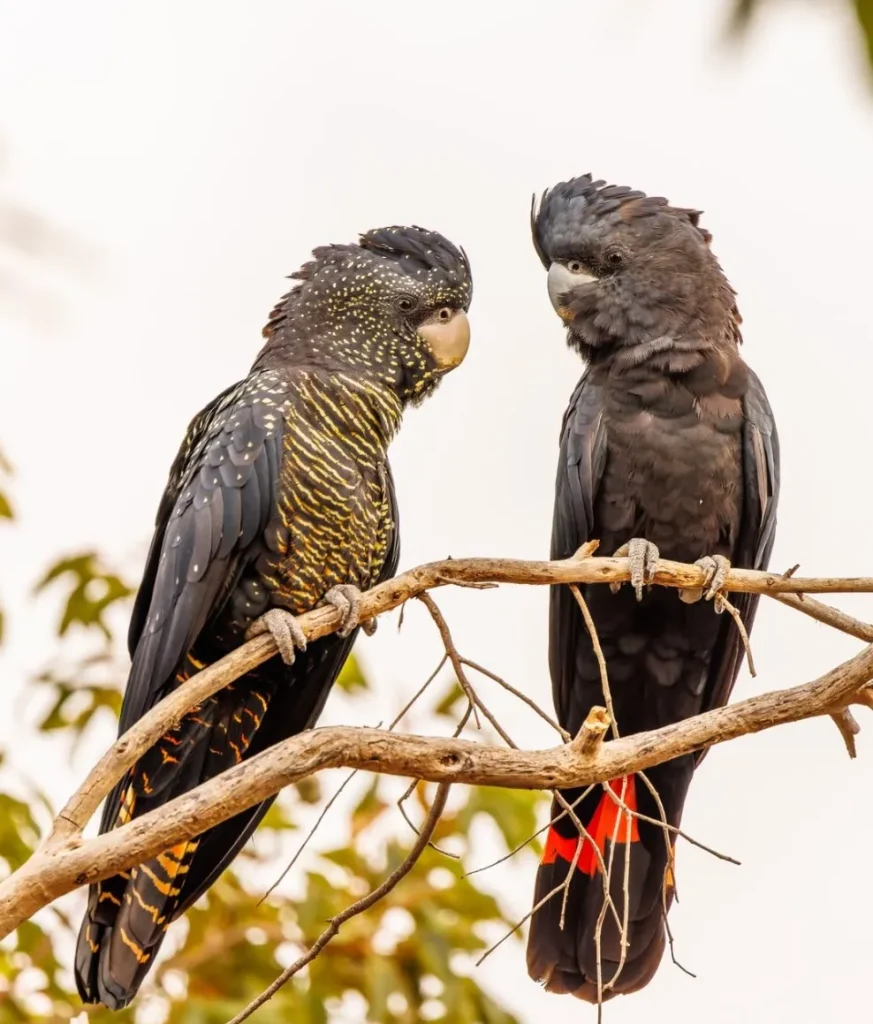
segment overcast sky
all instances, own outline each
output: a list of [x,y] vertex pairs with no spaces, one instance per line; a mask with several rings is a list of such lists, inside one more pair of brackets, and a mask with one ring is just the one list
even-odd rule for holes
[[[51,334],[9,314],[2,324],[0,441],[18,469],[14,490],[22,524],[0,535],[3,601],[22,607],[50,555],[95,545],[137,573],[169,465],[191,414],[249,367],[273,302],[314,245],[353,240],[358,231],[386,223],[422,223],[466,246],[474,268],[473,343],[466,363],[425,407],[410,414],[392,454],[401,506],[404,567],[450,555],[547,556],[558,427],[581,365],[565,347],[527,231],[530,193],[583,171],[700,208],[744,314],[744,354],[768,388],[783,440],[783,487],[774,568],[800,563],[804,574],[873,575],[870,535],[871,278],[873,107],[851,18],[840,5],[776,4],[739,51],[719,45],[726,5],[689,0],[542,3],[260,2],[235,6],[210,3],[4,2],[0,6],[0,136],[8,149],[0,188],[78,235],[96,255],[96,268],[64,282],[70,298]],[[693,784],[683,824],[692,835],[741,859],[739,869],[681,844],[677,864],[682,901],[670,914],[679,957],[699,977],[691,980],[666,960],[650,988],[606,1007],[609,1024],[853,1020],[869,1015],[873,721],[867,714],[857,762],[850,763],[831,721],[821,719],[735,742],[712,752]],[[545,591],[505,588],[497,592],[457,591],[440,597],[462,650],[547,703]],[[858,643],[777,605],[763,605],[753,639],[759,677],[740,679],[737,696],[802,682],[858,651]],[[389,718],[438,658],[437,638],[418,609],[399,635],[387,625],[361,647],[381,687],[370,719]],[[595,1010],[568,997],[545,996],[525,975],[522,947],[507,943],[481,973],[528,1023],[593,1021]],[[46,658],[41,645],[55,609],[45,605],[18,615],[0,666],[4,693],[14,692]],[[489,878],[519,915],[528,909],[535,865],[522,858]],[[60,799],[72,783],[44,746],[14,752]],[[552,742],[531,717],[494,697],[507,727],[530,746]],[[873,599],[838,602],[862,618],[873,619]]]

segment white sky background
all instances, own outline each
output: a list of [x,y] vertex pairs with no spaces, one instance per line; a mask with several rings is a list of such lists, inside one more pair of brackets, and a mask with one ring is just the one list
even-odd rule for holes
[[[64,317],[51,335],[8,315],[1,324],[0,441],[17,468],[15,496],[21,524],[0,534],[0,575],[6,608],[18,606],[0,662],[5,705],[46,658],[45,638],[56,611],[49,601],[27,607],[32,583],[56,553],[95,545],[138,572],[166,472],[191,414],[250,366],[270,307],[311,248],[384,223],[416,222],[439,230],[466,247],[474,267],[473,342],[468,360],[423,409],[411,412],[392,455],[401,505],[404,567],[450,554],[546,557],[559,420],[580,368],[546,299],[545,278],[528,238],[530,192],[584,171],[701,208],[745,318],[745,356],[767,385],[783,439],[783,489],[774,568],[801,563],[803,574],[873,574],[869,527],[870,236],[873,231],[873,111],[850,15],[841,9],[786,2],[758,20],[747,45],[736,52],[718,45],[726,5],[689,0],[576,0],[561,4],[262,2],[249,5],[83,2],[0,3],[0,134],[9,149],[2,189],[78,234],[98,255],[97,273],[75,279]],[[648,990],[605,1007],[606,1021],[694,1022],[862,1020],[869,1011],[869,796],[873,775],[873,721],[868,714],[853,764],[828,719],[787,727],[721,747],[710,755],[692,787],[683,824],[692,835],[741,859],[739,869],[683,844],[677,856],[682,903],[670,914],[680,959],[699,976],[691,980],[666,961]],[[447,592],[439,597],[462,649],[547,704],[545,590],[505,588],[495,593]],[[753,638],[759,678],[739,681],[740,696],[805,681],[858,650],[857,642],[765,602]],[[422,610],[411,609],[400,637],[389,623],[360,647],[380,686],[367,720],[388,719],[437,661],[438,641]],[[545,996],[525,975],[522,945],[505,944],[481,975],[527,1021],[593,1021],[594,1010],[568,997]],[[0,728],[23,764],[61,799],[73,782],[63,757],[47,744],[22,745],[10,714]],[[520,916],[530,905],[534,864],[523,858],[487,877]],[[487,690],[506,727],[528,746],[551,743],[547,730]],[[838,602],[862,618],[873,619],[873,598]],[[79,768],[113,733],[108,721]]]

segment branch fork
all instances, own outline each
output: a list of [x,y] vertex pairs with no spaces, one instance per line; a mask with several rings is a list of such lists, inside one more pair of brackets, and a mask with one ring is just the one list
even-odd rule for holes
[[[107,834],[85,841],[81,832],[111,789],[149,748],[192,707],[278,653],[270,635],[258,636],[195,676],[154,707],[106,752],[54,821],[48,837],[27,863],[0,884],[0,939],[60,896],[141,862],[257,804],[286,786],[328,768],[346,767],[442,784],[428,820],[405,865],[407,871],[428,843],[449,783],[546,790],[582,788],[641,771],[662,762],[751,733],[815,716],[831,715],[853,757],[858,724],[849,710],[850,703],[873,707],[873,627],[805,595],[817,593],[873,593],[873,579],[804,578],[731,568],[721,590],[764,594],[872,645],[816,680],[788,689],[766,693],[653,731],[619,738],[607,707],[592,708],[576,738],[548,750],[519,751],[470,685],[464,668],[475,670],[514,691],[497,676],[458,655],[442,615],[427,592],[448,585],[480,588],[499,584],[572,585],[584,615],[586,608],[577,585],[629,581],[628,559],[592,557],[597,542],[591,542],[569,559],[549,562],[483,558],[450,559],[417,567],[361,595],[360,618],[372,619],[417,597],[427,606],[443,638],[446,653],[469,700],[468,714],[482,713],[508,746],[504,747],[457,738],[426,737],[377,729],[338,727],[314,729],[285,740],[154,811]],[[654,583],[682,589],[700,589],[706,578],[701,567],[661,560]],[[296,619],[309,643],[340,629],[343,615],[334,607],[320,607]],[[352,909],[357,913],[376,902],[381,886]],[[351,915],[342,914],[329,925],[332,933]]]

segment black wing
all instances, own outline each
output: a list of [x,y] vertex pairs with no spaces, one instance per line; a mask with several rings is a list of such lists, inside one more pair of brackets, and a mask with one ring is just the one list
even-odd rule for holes
[[[780,481],[780,459],[778,435],[773,414],[763,387],[757,376],[750,370],[749,386],[744,399],[745,424],[743,434],[743,510],[739,536],[734,551],[733,564],[742,568],[766,570],[774,542]],[[725,614],[717,648],[712,659],[712,671],[705,690],[702,711],[727,704],[743,661],[745,648],[733,619]],[[759,595],[742,593],[730,596],[739,613],[747,631],[751,631],[759,599]]]
[[[606,434],[603,422],[603,390],[585,372],[572,395],[562,425],[550,556],[554,559],[568,558],[592,537],[594,529],[594,504],[606,461]],[[571,713],[572,702],[580,700],[576,669],[577,644],[575,639],[582,622],[576,602],[569,588],[563,585],[550,587],[550,631],[549,654],[554,703],[561,723],[573,723],[579,716]]]
[[189,425],[183,442],[170,469],[167,483],[161,499],[155,521],[155,528],[146,561],[142,580],[136,595],[128,632],[128,650],[132,659],[148,614],[160,558],[164,533],[194,459],[209,435],[210,424],[224,402],[231,399],[241,385],[237,383],[224,390],[193,418]]
[[170,473],[170,479],[159,508],[156,527],[140,591],[135,604],[128,639],[133,661],[121,712],[119,735],[128,729],[160,696],[184,655],[211,616],[216,613],[255,550],[274,508],[282,445],[282,416],[277,407],[283,400],[274,375],[263,372],[225,391],[195,417]]

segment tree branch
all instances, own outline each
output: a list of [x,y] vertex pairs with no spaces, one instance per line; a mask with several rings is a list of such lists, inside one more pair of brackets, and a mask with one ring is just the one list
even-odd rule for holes
[[[146,750],[181,719],[189,709],[277,653],[274,639],[266,635],[253,639],[195,676],[159,703],[122,736],[93,769],[82,786],[62,810],[47,841],[47,846],[81,832],[103,799]],[[506,583],[532,585],[627,582],[630,577],[628,559],[586,557],[547,562],[484,558],[440,561],[423,565],[378,586],[362,595],[361,619],[371,618],[395,608],[430,589],[452,584]],[[816,593],[873,592],[873,578],[804,578],[732,568],[722,590],[778,595]],[[700,589],[706,577],[701,567],[661,560],[655,583],[685,589]],[[309,642],[336,631],[342,616],[334,607],[322,607],[300,616],[298,621]],[[873,628],[835,610],[815,602],[791,602],[792,606],[807,612],[806,603],[814,604],[818,612],[808,612],[815,617],[864,640]]]
[[[873,704],[867,684],[873,674],[873,646],[806,686],[765,694],[655,731],[599,743],[595,734],[555,749],[525,752],[452,739],[440,739],[359,728],[317,729],[295,736],[244,762],[163,807],[93,840],[82,840],[81,831],[109,791],[144,752],[196,704],[277,653],[272,637],[261,635],[198,674],[156,706],[110,748],[60,814],[47,840],[24,866],[0,884],[0,938],[64,893],[135,865],[269,797],[283,787],[327,768],[348,767],[422,780],[533,789],[582,787],[638,771],[689,752],[781,724],[823,714],[838,715],[849,703]],[[583,557],[551,562],[486,559],[447,560],[424,565],[368,591],[362,597],[361,618],[371,618],[399,606],[411,598],[443,585],[605,583],[629,580],[627,559]],[[723,590],[779,595],[873,591],[873,579],[802,578],[732,568]],[[794,597],[790,604],[851,634],[868,639],[873,628],[819,603]],[[699,590],[705,578],[698,566],[662,561],[656,579],[659,585]],[[332,632],[340,625],[340,613],[330,606],[299,616],[299,623],[310,642]]]

